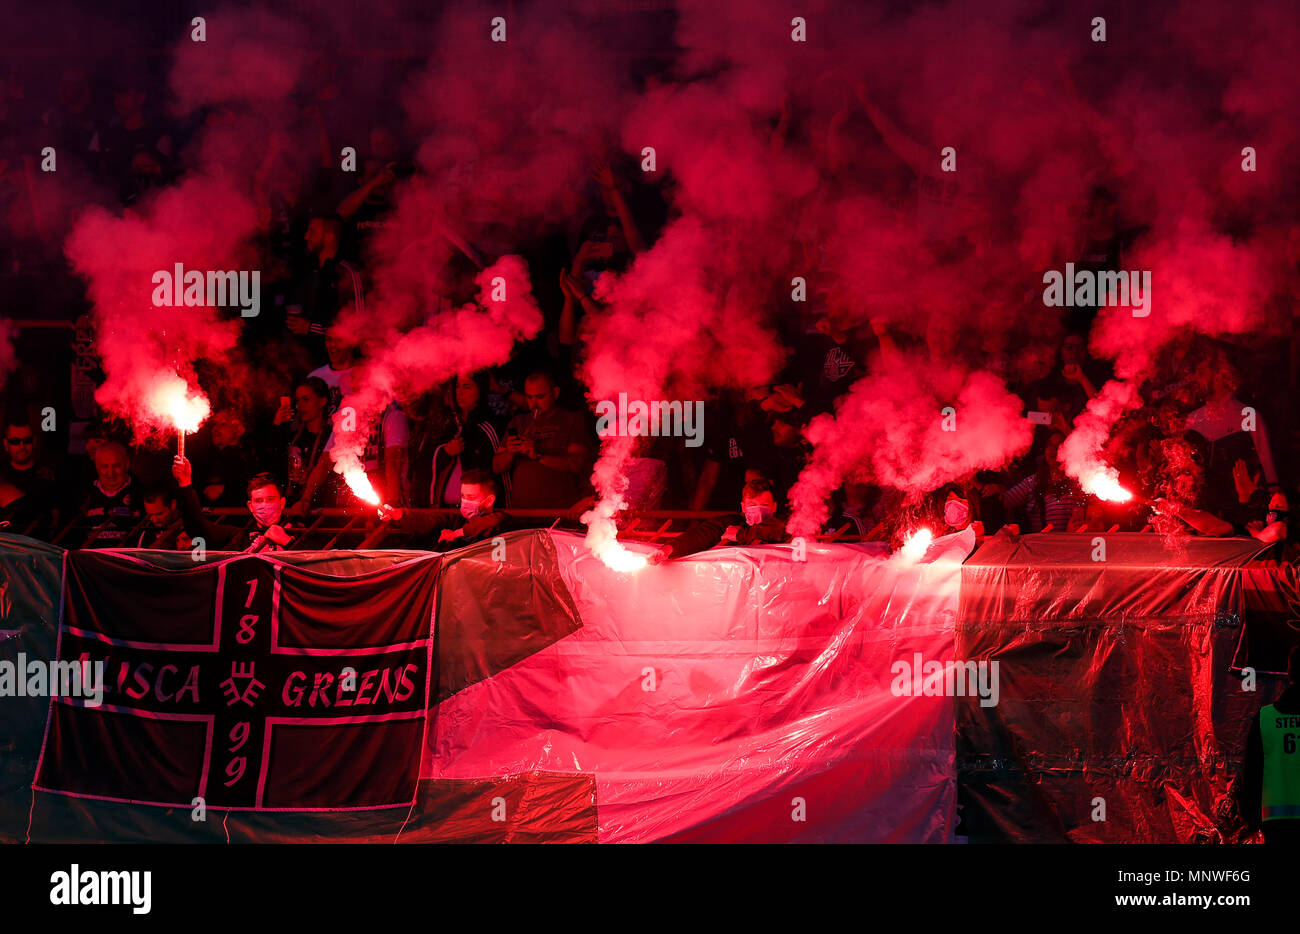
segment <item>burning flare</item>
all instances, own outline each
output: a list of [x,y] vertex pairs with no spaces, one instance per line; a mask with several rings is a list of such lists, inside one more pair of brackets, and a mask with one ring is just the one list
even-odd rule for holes
[[381,502],[380,498],[370,481],[364,469],[360,467],[350,467],[344,470],[340,471],[350,490],[359,498],[372,505],[379,506]]
[[933,534],[930,529],[922,527],[909,535],[899,552],[903,559],[910,562],[916,562],[925,556],[933,540]]
[[1133,383],[1126,380],[1112,380],[1104,385],[1102,391],[1090,399],[1084,412],[1075,420],[1073,430],[1060,447],[1058,459],[1067,474],[1078,481],[1083,492],[1105,501],[1121,503],[1131,500],[1134,495],[1119,484],[1117,471],[1105,463],[1103,450],[1112,428],[1125,413],[1137,407],[1140,401]]
[[210,405],[206,397],[200,392],[191,392],[185,380],[174,374],[162,376],[148,398],[150,413],[154,419],[168,421],[178,432],[191,433],[197,431],[201,424],[211,413]]
[[1112,468],[1100,465],[1086,472],[1080,480],[1082,490],[1086,493],[1108,502],[1122,503],[1127,502],[1133,498],[1133,494],[1122,486],[1118,481],[1118,473]]
[[371,483],[365,469],[364,456],[368,434],[368,427],[391,400],[391,394],[377,383],[358,393],[347,396],[334,416],[333,448],[328,452],[333,462],[333,470],[342,477],[351,492],[361,500],[373,506],[380,506],[381,498]]
[[630,551],[617,540],[617,527],[613,516],[624,507],[622,497],[604,498],[591,510],[583,514],[581,521],[588,526],[586,541],[588,547],[608,568],[623,573],[637,572],[648,565],[646,556]]
[[638,571],[647,566],[649,560],[644,556],[627,550],[617,539],[617,525],[614,517],[627,506],[624,496],[628,484],[625,468],[632,451],[633,438],[622,436],[605,440],[602,444],[602,452],[593,469],[592,482],[601,497],[595,506],[581,516],[581,520],[588,528],[585,544],[605,565],[618,572],[627,573]]

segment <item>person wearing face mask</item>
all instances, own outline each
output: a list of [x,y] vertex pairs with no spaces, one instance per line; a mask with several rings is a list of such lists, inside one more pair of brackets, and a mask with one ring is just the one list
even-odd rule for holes
[[1247,531],[1260,542],[1271,543],[1288,540],[1292,537],[1290,531],[1291,527],[1290,522],[1289,503],[1285,494],[1279,491],[1270,497],[1264,519],[1249,522],[1246,527]]
[[945,522],[950,529],[957,530],[964,529],[970,522],[970,513],[968,501],[954,494],[946,500],[944,507],[944,516]]
[[191,485],[192,467],[186,458],[178,455],[173,461],[172,471],[179,488],[177,501],[185,534],[192,539],[203,538],[207,550],[252,553],[284,550],[292,544],[293,536],[290,523],[284,521],[285,500],[281,483],[269,474],[263,473],[254,476],[247,484],[248,507],[256,524],[252,528],[218,523],[203,515],[197,494]]
[[950,483],[941,488],[936,495],[936,509],[940,517],[935,530],[935,536],[949,535],[970,528],[975,533],[977,542],[982,541],[985,535],[985,529],[978,516],[978,504],[980,500],[978,496],[973,497],[968,494],[965,487],[957,483]]
[[[496,509],[497,485],[494,477],[488,470],[473,469],[463,472],[460,481],[459,515],[449,515],[436,510],[406,509],[382,505],[378,512],[380,519],[393,528],[416,535],[416,546],[433,551],[447,551],[500,535],[520,527],[515,520]],[[367,548],[382,536],[383,527],[362,545]]]
[[651,563],[655,564],[697,553],[722,544],[731,544],[745,546],[788,542],[786,520],[778,515],[778,504],[770,481],[761,477],[748,480],[742,490],[741,513],[701,521],[690,526],[675,539],[651,556]]

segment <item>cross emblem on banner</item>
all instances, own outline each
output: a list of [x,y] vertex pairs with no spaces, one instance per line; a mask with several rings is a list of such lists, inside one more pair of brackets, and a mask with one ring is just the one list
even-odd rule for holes
[[[97,708],[78,698],[52,698],[49,726],[34,785],[41,790],[72,795],[189,808],[198,797],[209,807],[266,810],[335,810],[408,805],[415,799],[429,690],[431,627],[438,559],[427,555],[353,578],[330,578],[263,555],[239,557],[180,571],[162,571],[133,556],[101,552],[70,553],[64,617],[59,629],[58,659],[104,662],[105,694]],[[130,750],[134,760],[122,763],[122,750]]]

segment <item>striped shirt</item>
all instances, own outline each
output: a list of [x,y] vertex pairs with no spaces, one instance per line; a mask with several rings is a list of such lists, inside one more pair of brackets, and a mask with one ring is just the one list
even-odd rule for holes
[[1036,496],[1039,477],[1035,472],[1004,493],[1004,505],[1013,509],[1024,507],[1029,532],[1039,532],[1049,523],[1056,532],[1069,531],[1076,518],[1082,518],[1082,511],[1086,504],[1086,497],[1071,484],[1063,483],[1053,485],[1042,495],[1042,508],[1040,512]]

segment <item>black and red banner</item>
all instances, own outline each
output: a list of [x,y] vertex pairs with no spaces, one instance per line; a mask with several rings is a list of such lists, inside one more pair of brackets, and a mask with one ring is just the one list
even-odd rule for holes
[[411,806],[416,798],[433,663],[433,621],[440,556],[423,555],[358,575],[338,577],[262,556],[237,557],[189,569],[164,571],[133,555],[86,551],[69,553],[57,647],[58,660],[103,663],[104,692],[98,705],[73,697],[53,698],[34,785],[39,790],[78,797],[190,808],[199,798],[208,807],[233,810],[326,811]]

